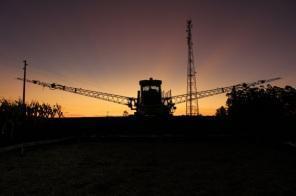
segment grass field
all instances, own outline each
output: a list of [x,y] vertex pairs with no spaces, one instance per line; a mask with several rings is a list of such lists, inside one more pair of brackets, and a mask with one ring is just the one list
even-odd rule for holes
[[86,141],[82,142],[72,142],[35,147],[30,149],[25,149],[25,154],[21,157],[19,152],[9,152],[0,154],[0,195],[6,195],[296,195],[296,152],[292,149],[281,147],[267,146],[244,142],[184,142],[154,141],[138,142],[134,141],[124,142],[111,142]]

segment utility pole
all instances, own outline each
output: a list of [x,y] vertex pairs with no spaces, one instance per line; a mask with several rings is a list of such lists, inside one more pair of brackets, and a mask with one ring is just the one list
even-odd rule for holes
[[192,22],[193,21],[189,20],[187,22],[187,30],[186,28],[187,35],[188,55],[187,77],[187,94],[188,96],[186,100],[186,115],[190,116],[197,115],[199,114],[198,99],[193,99],[193,94],[197,93],[196,80],[196,72],[194,63],[193,46],[191,28],[192,30]]
[[26,71],[27,65],[28,65],[26,60],[22,61],[24,62],[24,69],[23,67],[24,72],[23,83],[23,104],[25,108],[25,98],[26,84]]
[[[26,91],[26,71],[27,65],[28,65],[26,60],[22,61],[24,62],[24,66],[23,68],[24,72],[23,83],[23,101],[22,99],[23,103],[23,127],[25,131],[26,128],[26,108],[25,97],[26,93],[25,95]],[[21,147],[21,156],[25,155],[24,154],[24,143],[22,140]]]
[[25,100],[26,90],[26,73],[27,65],[28,65],[26,60],[22,61],[24,62],[24,66],[23,68],[24,72],[23,81],[23,95],[22,104],[23,106],[22,108],[23,112],[22,110],[24,117],[25,120],[26,116],[26,104]]

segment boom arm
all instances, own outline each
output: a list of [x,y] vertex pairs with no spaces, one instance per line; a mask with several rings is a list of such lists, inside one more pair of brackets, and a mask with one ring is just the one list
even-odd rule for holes
[[[124,105],[126,105],[132,109],[135,109],[136,102],[136,98],[118,95],[107,93],[96,91],[88,90],[80,88],[71,87],[55,83],[49,83],[36,80],[31,80],[27,79],[26,82],[27,82],[39,85],[45,87],[50,88],[48,89],[54,90],[56,89],[86,96],[95,98],[107,101]],[[16,78],[19,80],[24,80],[21,78]]]
[[[234,88],[238,90],[240,90],[246,87],[250,87],[259,85],[281,79],[282,78],[276,77],[278,78],[274,78],[265,80],[259,80],[255,82],[247,83],[241,83],[239,84],[226,87],[218,88],[210,90],[202,91],[197,92],[192,95],[192,99],[198,99],[207,97],[219,94],[225,93],[229,93]],[[184,94],[182,95],[172,96],[172,100],[174,104],[178,104],[186,102],[186,99],[189,99],[189,94]]]
[[[113,94],[96,91],[88,90],[80,88],[71,87],[55,83],[50,83],[44,82],[37,80],[31,80],[27,79],[26,82],[36,84],[54,90],[56,89],[69,92],[99,99],[128,106],[133,110],[137,109],[137,99],[133,97],[129,97]],[[234,88],[238,90],[242,89],[246,87],[250,87],[259,85],[281,79],[282,78],[275,78],[264,80],[259,80],[255,82],[247,83],[242,83],[235,85],[203,91],[195,92],[197,93],[192,94],[192,99],[199,99],[219,94],[231,92],[232,89]],[[175,104],[178,104],[186,102],[186,99],[189,99],[189,94],[176,95],[178,96],[167,97],[163,98],[163,102],[170,107],[173,108]],[[24,80],[21,78],[16,78],[19,80]]]

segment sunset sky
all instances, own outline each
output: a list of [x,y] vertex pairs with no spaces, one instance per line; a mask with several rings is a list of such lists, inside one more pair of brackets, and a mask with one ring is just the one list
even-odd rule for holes
[[[129,96],[136,97],[140,80],[151,77],[163,80],[163,90],[172,90],[172,95],[186,94],[186,69],[187,65],[186,20],[191,18],[193,22],[193,37],[195,61],[197,72],[197,90],[204,90],[231,85],[236,83],[253,81],[281,76],[283,80],[272,83],[279,86],[290,85],[295,87],[296,79],[296,4],[294,0],[253,0],[240,1],[214,0],[167,0],[108,0],[104,1],[96,0],[1,0],[0,5],[0,98],[5,98],[13,100],[20,98],[22,91],[22,83],[16,80],[17,76],[22,76],[23,59],[27,59],[28,64],[28,78],[49,82],[54,82],[72,86]],[[64,112],[66,116],[92,116],[121,115],[125,109],[131,114],[127,107],[95,99],[60,91],[54,91],[30,84],[27,84],[27,101],[35,100],[52,104],[58,103],[62,105]],[[217,108],[225,104],[226,98],[225,94],[208,98],[200,99],[199,104],[201,113],[205,115],[214,114]],[[176,115],[185,114],[185,104],[177,105]]]

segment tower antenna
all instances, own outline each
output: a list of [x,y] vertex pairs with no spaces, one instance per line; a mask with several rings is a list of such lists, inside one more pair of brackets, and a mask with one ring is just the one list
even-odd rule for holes
[[187,35],[188,55],[187,77],[187,94],[188,96],[186,100],[186,115],[190,116],[199,115],[198,99],[193,99],[195,93],[196,94],[197,93],[196,80],[196,71],[194,63],[193,47],[192,36],[191,29],[192,31],[192,22],[193,21],[189,20],[187,22],[187,30],[186,28]]

